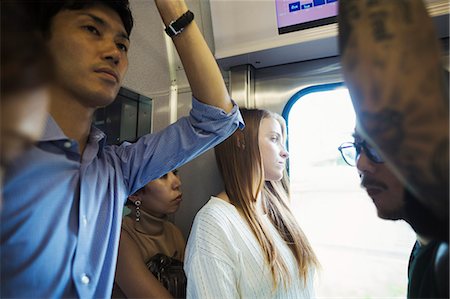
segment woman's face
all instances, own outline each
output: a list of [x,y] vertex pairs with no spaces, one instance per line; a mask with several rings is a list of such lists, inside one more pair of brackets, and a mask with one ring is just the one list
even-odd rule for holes
[[152,181],[147,184],[139,195],[142,204],[141,208],[153,215],[159,217],[176,212],[178,209],[182,200],[182,194],[180,190],[181,182],[176,170],[165,175],[158,179]]
[[261,122],[259,130],[259,146],[262,158],[264,173],[264,180],[269,181],[277,181],[282,179],[284,170],[286,165],[286,161],[289,155],[285,148],[281,125],[275,118],[264,118]]

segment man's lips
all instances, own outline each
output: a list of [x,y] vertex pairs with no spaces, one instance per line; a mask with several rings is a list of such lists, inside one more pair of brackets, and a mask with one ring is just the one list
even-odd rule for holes
[[94,70],[97,73],[104,74],[111,78],[112,79],[117,83],[119,82],[119,75],[114,70],[107,68],[102,68]]
[[371,197],[375,196],[383,192],[384,190],[385,189],[374,187],[369,186],[365,187],[366,189],[366,191],[370,197]]
[[383,192],[388,188],[386,184],[382,182],[372,178],[371,177],[363,176],[363,179],[361,183],[361,186],[365,188],[369,196],[375,196]]

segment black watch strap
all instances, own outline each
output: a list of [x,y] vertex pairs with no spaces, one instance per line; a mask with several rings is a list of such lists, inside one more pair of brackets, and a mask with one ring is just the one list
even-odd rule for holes
[[191,23],[194,18],[194,14],[189,10],[181,16],[176,20],[171,22],[170,23],[165,29],[165,32],[171,37],[175,36],[181,33],[187,25]]

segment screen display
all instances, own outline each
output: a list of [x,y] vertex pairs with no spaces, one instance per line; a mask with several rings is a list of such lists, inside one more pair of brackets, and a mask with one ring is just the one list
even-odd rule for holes
[[278,29],[279,34],[286,33],[303,29],[310,28],[335,22],[338,9],[338,0],[276,0],[276,6]]

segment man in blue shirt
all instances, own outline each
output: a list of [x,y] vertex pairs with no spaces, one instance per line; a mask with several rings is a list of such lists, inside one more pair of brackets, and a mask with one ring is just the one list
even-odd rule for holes
[[[187,162],[223,140],[243,124],[238,108],[230,99],[217,65],[194,21],[184,25],[184,30],[172,37],[185,69],[194,98],[190,114],[158,133],[144,136],[133,144],[125,143],[120,146],[106,146],[104,133],[92,126],[92,120],[95,110],[111,103],[116,96],[128,65],[127,54],[132,22],[127,0],[103,1],[60,1],[46,2],[43,10],[48,16],[42,24],[49,49],[55,62],[56,79],[51,88],[51,100],[47,125],[42,138],[32,149],[13,164],[6,174],[4,190],[4,206],[1,212],[1,235],[0,268],[1,280],[0,297],[15,297],[54,298],[59,297],[106,298],[111,296],[120,230],[122,211],[126,198],[148,182]],[[188,11],[184,1],[155,0],[165,26]]]

